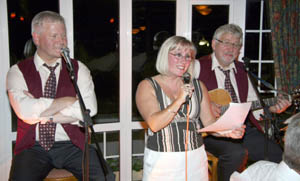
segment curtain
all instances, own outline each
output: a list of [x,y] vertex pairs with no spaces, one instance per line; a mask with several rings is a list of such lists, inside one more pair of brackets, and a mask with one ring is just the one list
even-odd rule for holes
[[267,6],[269,10],[272,41],[274,64],[275,72],[275,76],[277,83],[278,89],[290,93],[295,89],[300,87],[300,22],[300,0],[266,0]]

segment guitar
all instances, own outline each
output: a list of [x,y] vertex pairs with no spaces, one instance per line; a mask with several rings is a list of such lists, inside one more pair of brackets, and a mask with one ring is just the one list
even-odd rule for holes
[[[232,103],[230,93],[223,89],[214,89],[208,92],[211,101],[215,102],[217,104],[221,105],[221,114],[222,114],[228,109],[230,101]],[[298,98],[300,97],[299,90],[298,91],[294,91],[291,95],[283,95],[283,97],[287,99],[291,102],[294,102],[294,104],[298,102],[299,104],[299,102]],[[271,106],[275,105],[277,101],[277,98],[275,97],[271,98],[269,98],[263,99],[263,101],[266,105]],[[258,100],[256,101],[252,101],[251,108],[249,109],[253,110],[256,110],[262,108],[262,107],[259,101]]]

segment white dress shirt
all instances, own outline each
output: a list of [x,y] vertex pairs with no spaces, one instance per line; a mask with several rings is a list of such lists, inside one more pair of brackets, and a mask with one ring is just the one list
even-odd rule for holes
[[268,161],[258,161],[249,167],[241,173],[235,172],[231,175],[230,180],[231,181],[300,181],[300,175],[294,170],[288,167],[288,165],[283,161],[282,160],[279,164]]
[[[24,93],[24,91],[29,91],[22,73],[16,64],[10,68],[7,74],[7,79],[6,86],[10,102],[17,116],[25,122],[29,124],[34,124],[40,122],[40,120],[45,118],[40,117],[40,114],[50,107],[54,99],[41,97],[39,98],[34,98],[29,96]],[[97,103],[96,96],[94,90],[94,86],[93,81],[88,68],[82,63],[78,61],[79,66],[77,84],[85,104],[86,108],[90,110],[90,115],[93,116],[97,113]],[[51,71],[42,64],[46,63],[35,53],[34,58],[34,63],[36,68],[39,73],[41,78],[42,88],[43,91],[46,82]],[[79,125],[79,120],[83,120],[78,99],[74,104],[60,111],[60,113],[67,116],[77,119],[78,121],[71,123]],[[55,137],[55,141],[69,140],[68,136],[61,125],[62,124],[57,124],[56,132]],[[53,65],[59,63],[58,67],[55,70],[57,85],[61,68],[63,67],[61,65],[62,61],[60,57]],[[39,137],[38,130],[38,125],[36,128],[36,141]]]
[[[218,88],[226,90],[225,89],[225,84],[224,86],[225,78],[225,74],[217,67],[221,66],[216,58],[214,53],[211,54],[212,60],[212,65],[211,70],[215,72],[217,83]],[[226,70],[230,70],[230,78],[232,86],[233,86],[239,102],[240,102],[240,98],[237,86],[237,84],[235,76],[235,72],[237,71],[234,63],[232,63]],[[259,99],[258,98],[253,87],[249,78],[248,79],[248,93],[247,102],[257,101]],[[195,77],[196,79],[200,75],[201,67],[201,66],[199,63],[199,61],[195,61],[194,69]],[[258,111],[253,111],[254,116],[258,119],[259,119],[259,114],[263,113],[262,112],[262,110],[256,110]]]

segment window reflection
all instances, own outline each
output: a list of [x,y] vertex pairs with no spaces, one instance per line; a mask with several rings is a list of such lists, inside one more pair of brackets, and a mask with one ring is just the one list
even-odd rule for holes
[[[119,108],[119,56],[118,41],[119,37],[118,33],[119,23],[118,24],[119,16],[119,4],[118,0],[101,1],[95,0],[84,1],[78,0],[73,0],[74,14],[74,46],[75,58],[80,60],[88,66],[92,74],[95,86],[95,90],[98,102],[98,118],[118,118]],[[108,122],[117,121],[117,119],[109,119]]]
[[48,10],[58,12],[58,1],[49,1],[29,0],[25,0],[21,1],[17,0],[7,0],[8,24],[9,32],[9,36],[10,64],[12,65],[21,60],[25,58],[24,51],[25,45],[27,41],[31,39],[31,21],[35,14],[41,11]]
[[259,29],[260,25],[260,16],[261,4],[260,0],[249,0],[251,1],[247,1],[246,12],[246,29]]
[[250,57],[255,60],[258,60],[259,56],[259,34],[257,33],[246,33],[245,38],[245,44],[244,42],[245,50],[245,55],[246,57]]
[[[274,80],[275,74],[275,72],[274,71],[270,71],[270,70],[274,70],[274,64],[272,63],[263,63],[261,69],[262,69],[261,72],[262,73],[261,78],[272,85],[274,88],[275,82],[275,78]],[[264,85],[262,83],[260,89],[263,90],[269,90],[270,92],[270,88],[269,88]]]
[[[33,55],[35,51],[35,47],[31,39],[31,20],[37,13],[41,11],[48,10],[58,12],[58,1],[51,1],[29,0],[25,0],[21,1],[17,0],[7,0],[8,25],[9,33],[9,42],[10,64],[11,66],[20,61],[24,59]],[[12,131],[16,131],[17,123],[17,118],[14,112],[15,111],[11,111],[12,115]]]
[[262,49],[261,47],[262,55],[262,60],[272,60],[273,58],[272,43],[271,33],[263,33],[262,36]]
[[157,74],[155,67],[157,53],[162,43],[169,37],[175,34],[176,6],[175,1],[154,1],[134,0],[132,14],[133,22],[132,47],[132,91],[132,111],[133,121],[142,121],[137,110],[135,102],[135,94],[138,83],[142,80],[153,75]]
[[197,54],[196,58],[198,58],[202,56],[210,54],[212,51],[211,46],[211,42],[213,35],[214,31],[220,26],[224,24],[227,24],[229,19],[229,6],[227,5],[193,5],[192,12],[192,40],[195,45],[197,48]]
[[[248,0],[246,6],[246,22],[245,45],[245,56],[257,61],[259,63],[251,63],[249,71],[254,73],[255,75],[260,76],[265,81],[269,83],[276,88],[274,76],[275,76],[274,69],[274,63],[269,61],[273,59],[272,49],[271,36],[271,30],[267,30],[270,28],[268,17],[269,12],[268,11],[267,4],[262,0]],[[258,87],[263,97],[267,97],[270,96],[263,91],[270,90],[262,84],[258,85]],[[256,82],[259,83],[259,81]]]

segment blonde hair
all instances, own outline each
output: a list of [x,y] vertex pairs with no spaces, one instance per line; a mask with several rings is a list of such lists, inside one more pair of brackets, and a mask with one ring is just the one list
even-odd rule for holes
[[34,17],[31,24],[32,34],[35,32],[36,33],[40,33],[43,29],[43,24],[46,22],[50,22],[52,23],[57,22],[62,23],[65,27],[65,21],[63,17],[59,14],[55,12],[49,11],[43,11],[34,16]]

